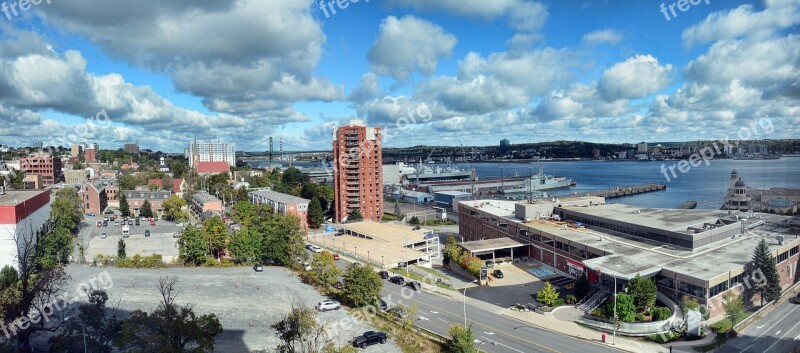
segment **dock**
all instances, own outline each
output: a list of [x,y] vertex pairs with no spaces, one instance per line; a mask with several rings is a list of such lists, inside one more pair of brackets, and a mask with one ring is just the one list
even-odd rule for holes
[[654,184],[646,184],[628,187],[619,187],[603,190],[572,194],[575,196],[597,196],[604,197],[607,199],[634,195],[651,192],[666,190],[666,185],[652,183]]

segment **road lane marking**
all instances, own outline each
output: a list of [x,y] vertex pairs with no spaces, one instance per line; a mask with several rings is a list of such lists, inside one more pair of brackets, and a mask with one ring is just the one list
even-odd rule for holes
[[755,327],[758,329],[759,329],[763,328],[765,325],[761,325],[759,326]]
[[437,311],[430,311],[430,313],[435,314],[439,314],[439,312]]
[[494,333],[492,332],[485,332],[484,330],[484,334],[490,335],[494,335]]
[[449,321],[443,320],[445,319],[439,318],[437,317],[436,319],[446,323]]
[[795,311],[799,307],[795,307],[786,315],[771,326],[761,334],[755,338],[751,344],[742,350],[742,352],[744,352],[751,348],[764,334],[773,328],[780,323]]
[[[781,337],[777,340],[764,351],[765,353],[767,352],[776,344],[787,335],[796,327],[799,325],[800,325],[800,322],[797,323],[789,329],[785,335]],[[780,330],[779,333],[781,332]],[[800,337],[799,335],[798,337]]]
[[[556,350],[542,345],[501,331],[497,331],[506,336],[511,337],[519,341],[556,353],[563,353]],[[463,318],[462,314],[456,314],[438,307],[434,305],[426,303],[423,303],[418,300],[415,301],[418,303],[436,309],[441,312],[447,313],[456,317],[461,317]],[[472,321],[473,325],[480,326],[487,329],[492,329],[492,328],[477,322]],[[577,340],[579,339],[567,335],[563,335]],[[523,353],[524,353],[510,347],[507,348]],[[387,291],[391,292],[393,291],[385,287]],[[400,294],[395,292],[394,292],[396,294]],[[555,333],[560,335],[560,333]]]
[[526,353],[501,343],[495,339],[490,339],[483,336],[481,336],[487,343],[499,345],[511,350],[521,353]]
[[776,335],[778,335],[783,331],[781,330],[780,330],[776,332]]

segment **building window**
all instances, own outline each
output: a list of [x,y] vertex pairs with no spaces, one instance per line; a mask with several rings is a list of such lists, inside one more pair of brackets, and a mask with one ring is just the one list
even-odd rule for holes
[[709,289],[709,297],[712,297],[717,295],[727,290],[728,289],[728,285],[727,281],[726,281],[710,288]]
[[[674,280],[671,278],[658,274],[655,279],[657,284],[657,285],[668,288],[673,289],[674,289]],[[594,255],[592,254],[590,253],[590,255]]]
[[800,246],[796,246],[790,249],[790,256],[793,256],[798,254],[798,250],[800,250]]
[[789,256],[789,251],[786,251],[781,254],[780,253],[776,259],[776,263],[780,263],[787,260]]
[[733,287],[738,284],[744,282],[744,279],[746,275],[747,274],[743,272],[742,274],[732,277],[730,281],[730,287]]
[[678,291],[687,294],[700,298],[705,298],[705,291],[702,287],[687,283],[681,281],[677,281],[677,287]]

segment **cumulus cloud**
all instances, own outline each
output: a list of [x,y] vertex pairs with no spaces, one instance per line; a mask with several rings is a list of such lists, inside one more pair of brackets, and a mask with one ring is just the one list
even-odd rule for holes
[[690,47],[694,45],[729,39],[739,38],[744,36],[759,37],[770,36],[777,30],[800,24],[800,11],[798,7],[800,3],[796,0],[773,0],[765,2],[766,9],[756,12],[752,4],[744,4],[732,10],[713,13],[701,22],[684,30],[682,37],[684,46]]
[[439,26],[427,21],[411,16],[406,16],[400,19],[393,16],[389,16],[381,22],[379,34],[367,56],[375,72],[385,75],[389,75],[399,80],[405,80],[414,72],[418,70],[424,74],[429,75],[435,72],[439,58],[449,56],[457,41],[456,37],[446,32]]
[[664,88],[671,82],[670,73],[672,69],[672,65],[668,64],[664,65],[660,65],[657,59],[650,55],[638,55],[623,62],[618,63],[610,68],[605,70],[599,81],[599,92],[606,100],[610,101],[643,97],[656,92]]
[[493,19],[497,17],[502,16],[512,9],[520,4],[521,0],[495,0],[491,1],[479,0],[441,0],[437,1],[419,0],[389,0],[387,4],[398,6],[411,7],[420,11],[429,12],[434,12],[441,11],[469,17],[484,19]]

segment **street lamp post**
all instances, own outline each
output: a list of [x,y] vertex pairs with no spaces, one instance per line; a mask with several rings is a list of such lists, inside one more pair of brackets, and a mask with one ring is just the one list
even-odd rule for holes
[[613,298],[614,302],[614,313],[613,318],[614,316],[613,329],[613,334],[612,345],[615,345],[616,330],[617,322],[618,321],[616,308],[617,304],[617,289],[616,276],[614,276],[614,294]]
[[[84,349],[84,353],[86,353],[88,352],[86,342],[85,327],[80,317],[78,317],[78,321],[80,324],[82,328],[83,344]],[[76,316],[70,316],[65,318],[64,321],[67,321],[72,318],[78,316],[74,315]]]
[[[465,329],[467,326],[466,306],[466,292],[467,288],[465,285],[463,293],[463,306],[464,324]],[[474,280],[469,283],[475,283],[476,281]]]

